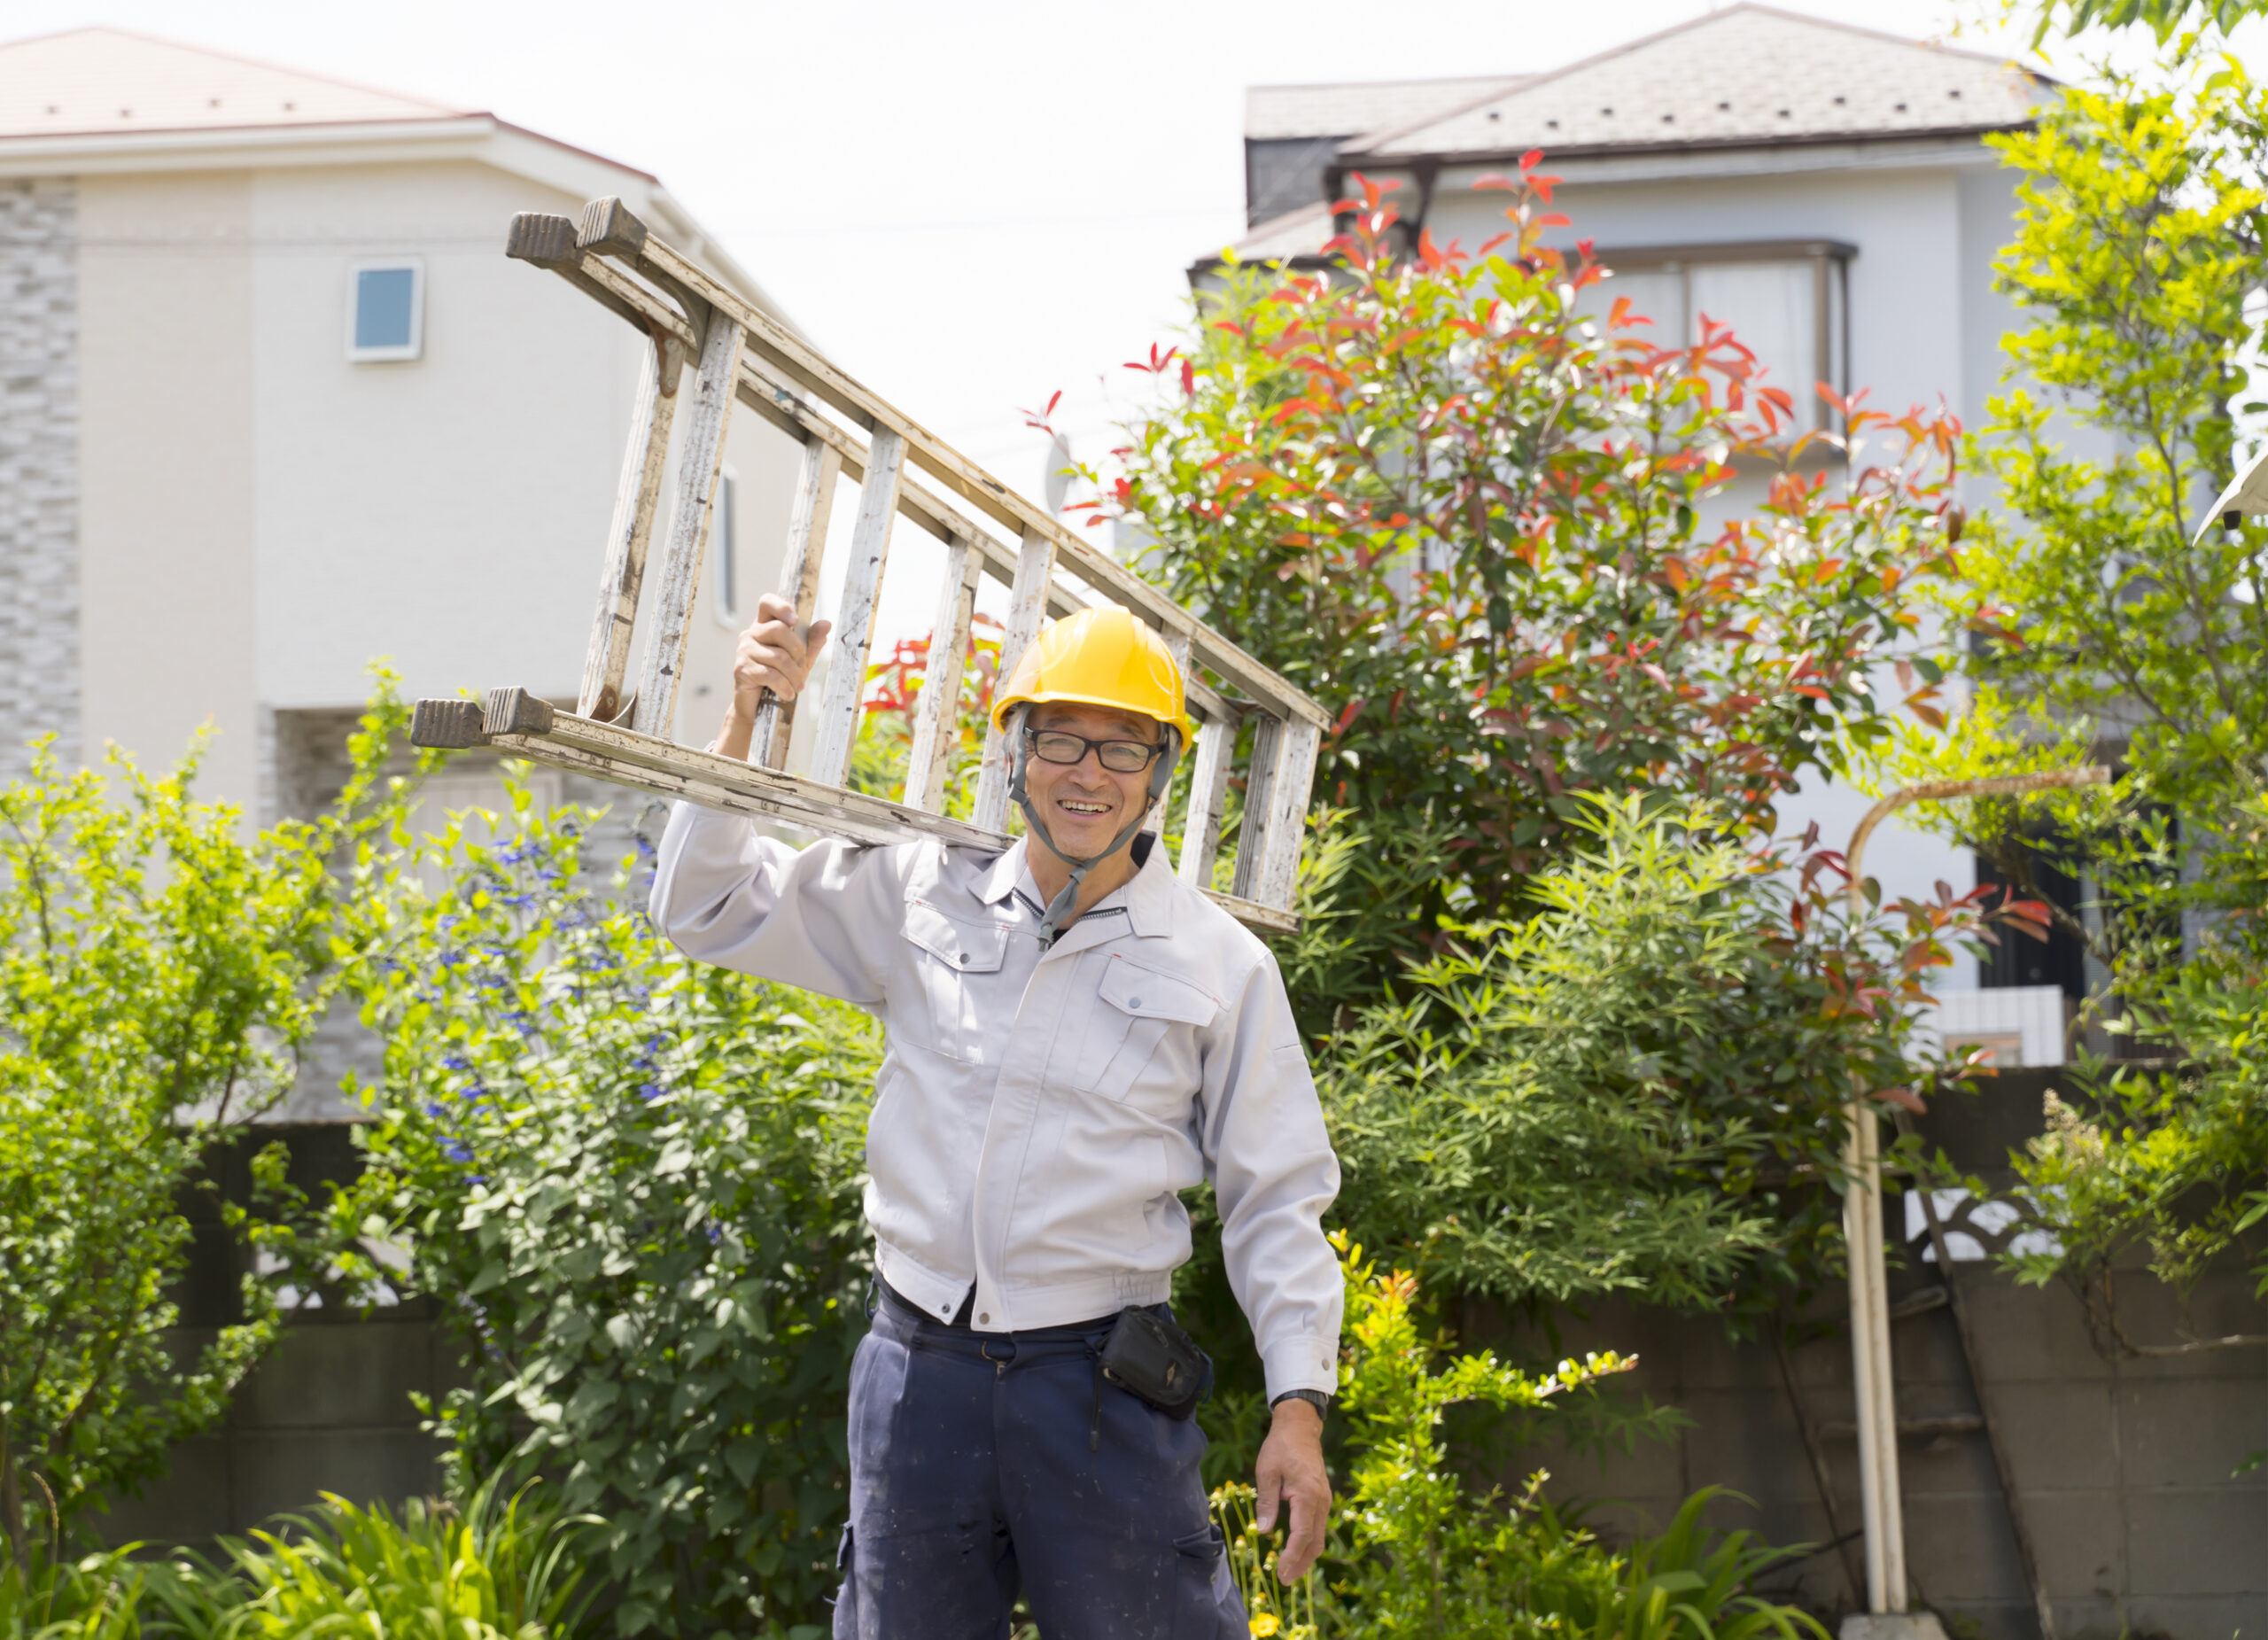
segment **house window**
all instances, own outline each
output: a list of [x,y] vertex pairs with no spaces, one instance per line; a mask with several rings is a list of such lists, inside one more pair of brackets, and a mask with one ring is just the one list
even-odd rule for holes
[[1653,323],[1643,334],[1664,346],[1687,346],[1700,339],[1703,320],[1730,328],[1735,338],[1754,354],[1765,385],[1785,389],[1794,403],[1793,432],[1833,430],[1839,423],[1815,392],[1821,382],[1841,395],[1849,393],[1847,267],[1855,249],[1845,244],[1818,242],[1644,247],[1600,251],[1597,259],[1615,274],[1584,292],[1584,309],[1604,315],[1617,297],[1628,297],[1634,310]]
[[735,630],[740,625],[741,595],[737,554],[737,477],[731,468],[726,468],[720,478],[713,529],[715,553],[715,615],[720,624]]
[[347,355],[351,361],[416,361],[422,354],[423,304],[423,266],[416,260],[393,260],[357,263],[350,270]]

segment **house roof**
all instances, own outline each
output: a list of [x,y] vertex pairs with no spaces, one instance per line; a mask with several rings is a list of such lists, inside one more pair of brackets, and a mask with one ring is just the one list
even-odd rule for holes
[[444,119],[463,116],[470,111],[128,31],[98,26],[0,44],[0,138],[170,131],[198,131]]
[[576,198],[620,193],[682,250],[704,261],[757,305],[796,330],[793,319],[649,173],[501,120],[497,116],[126,30],[90,27],[0,43],[0,175],[66,175],[235,165],[344,165],[415,159],[478,161]]
[[1534,75],[1499,74],[1410,81],[1257,86],[1247,88],[1245,136],[1249,140],[1346,136],[1399,129],[1426,122],[1489,96],[1501,94],[1534,79]]
[[1995,56],[1948,48],[1754,4],[1741,4],[1497,90],[1484,90],[1462,106],[1348,142],[1340,151],[1343,159],[1480,159],[1541,148],[1551,154],[1877,139],[1983,132],[2021,125],[2050,85],[2045,77]]

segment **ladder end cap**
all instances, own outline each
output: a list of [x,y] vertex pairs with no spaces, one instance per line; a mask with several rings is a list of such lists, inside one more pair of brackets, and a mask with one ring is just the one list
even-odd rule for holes
[[414,703],[410,730],[410,744],[425,750],[466,750],[486,744],[488,738],[484,727],[484,714],[480,703],[455,698],[422,698]]
[[610,196],[589,202],[583,214],[578,237],[578,246],[586,253],[634,256],[643,250],[649,233],[644,223],[617,197]]

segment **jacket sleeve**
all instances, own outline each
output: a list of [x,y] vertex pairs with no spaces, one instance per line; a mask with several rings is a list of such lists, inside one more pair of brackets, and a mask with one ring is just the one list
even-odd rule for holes
[[1344,1293],[1340,1266],[1321,1228],[1321,1217],[1339,1192],[1340,1172],[1279,972],[1265,955],[1254,967],[1208,1055],[1203,1081],[1206,1154],[1220,1212],[1226,1272],[1261,1353],[1269,1399],[1299,1387],[1336,1394]]
[[779,840],[759,836],[750,820],[680,802],[674,804],[661,841],[649,907],[655,926],[687,956],[865,1006],[882,1001],[886,941],[896,942],[904,921],[904,882],[899,851],[824,839],[799,851]]

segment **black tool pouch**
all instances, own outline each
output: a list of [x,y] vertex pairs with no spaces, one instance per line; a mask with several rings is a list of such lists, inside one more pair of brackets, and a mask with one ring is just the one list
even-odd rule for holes
[[1102,1375],[1157,1410],[1177,1419],[1188,1419],[1210,1390],[1213,1376],[1211,1361],[1174,1322],[1146,1309],[1130,1307],[1120,1312],[1099,1353]]

